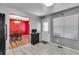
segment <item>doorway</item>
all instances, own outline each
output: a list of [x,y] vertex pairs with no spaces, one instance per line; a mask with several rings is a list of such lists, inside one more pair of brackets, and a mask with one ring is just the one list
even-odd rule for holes
[[42,24],[42,40],[48,42],[50,42],[50,21],[49,17],[45,17],[44,19],[43,17]]
[[26,21],[14,19],[10,19],[10,30],[9,37],[10,35],[9,46],[10,50],[12,48],[16,48],[24,45],[29,43],[30,42],[29,35],[30,35],[29,32],[30,30],[29,21]]

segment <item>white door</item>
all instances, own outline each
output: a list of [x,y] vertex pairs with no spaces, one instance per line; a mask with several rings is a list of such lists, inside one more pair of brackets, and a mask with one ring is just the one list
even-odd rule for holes
[[43,41],[50,42],[50,19],[46,18],[43,20],[42,21],[42,39]]

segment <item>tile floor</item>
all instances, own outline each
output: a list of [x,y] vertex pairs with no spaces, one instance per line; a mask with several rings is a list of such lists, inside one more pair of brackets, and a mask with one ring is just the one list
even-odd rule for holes
[[45,44],[41,43],[37,43],[39,44],[27,46],[27,45],[22,46],[17,48],[11,49],[5,53],[8,55],[79,55],[79,52],[74,51],[66,49],[67,48],[60,49],[62,48],[58,48],[56,45],[48,44],[50,43]]

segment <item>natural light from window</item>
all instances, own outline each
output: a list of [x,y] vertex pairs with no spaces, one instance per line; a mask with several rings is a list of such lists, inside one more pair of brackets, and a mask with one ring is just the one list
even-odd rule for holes
[[44,22],[43,25],[43,31],[48,31],[48,22]]

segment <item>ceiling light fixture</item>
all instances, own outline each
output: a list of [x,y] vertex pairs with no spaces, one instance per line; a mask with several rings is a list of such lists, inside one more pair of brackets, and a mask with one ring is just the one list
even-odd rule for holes
[[53,5],[53,3],[42,3],[46,6],[49,7]]
[[18,23],[17,24],[21,23],[21,21],[15,20],[14,23]]

